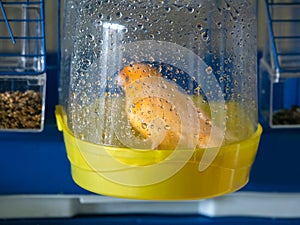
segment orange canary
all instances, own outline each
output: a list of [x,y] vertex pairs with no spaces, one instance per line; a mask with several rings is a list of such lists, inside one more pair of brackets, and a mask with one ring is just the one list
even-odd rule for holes
[[[134,129],[136,129],[143,137],[151,139],[151,132],[161,132],[161,129],[164,129],[165,138],[156,146],[156,149],[161,149],[170,150],[175,149],[182,135],[182,124],[186,121],[181,121],[177,108],[170,102],[163,98],[158,97],[154,96],[147,96],[133,101],[133,104],[127,106],[126,112],[129,121]],[[119,74],[118,80],[125,92],[126,98],[135,99],[134,91],[129,94],[128,90],[126,94],[127,86],[134,82],[138,82],[139,79],[142,80],[148,77],[162,77],[162,74],[152,66],[145,63],[135,63],[124,67]],[[195,142],[198,147],[203,148],[207,147],[211,130],[211,123],[206,118],[199,108],[195,108],[199,123],[200,129],[198,137],[195,137]],[[163,122],[163,127],[155,127],[151,122],[159,117]],[[182,107],[185,107],[186,102],[179,102]],[[159,86],[159,84],[152,84],[154,85]],[[143,90],[135,90],[139,92]]]
[[125,87],[129,84],[137,80],[145,77],[158,76],[162,76],[154,67],[144,63],[133,63],[135,64],[130,64],[124,67],[120,72],[118,81],[121,86]]

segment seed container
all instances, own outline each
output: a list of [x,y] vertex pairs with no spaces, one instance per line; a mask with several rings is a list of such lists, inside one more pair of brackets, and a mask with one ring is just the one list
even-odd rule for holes
[[140,199],[196,199],[217,196],[238,190],[248,182],[250,169],[256,154],[262,129],[257,120],[257,80],[256,21],[255,6],[247,1],[219,1],[215,0],[189,1],[126,1],[65,0],[60,91],[60,103],[56,111],[58,128],[63,131],[68,157],[71,163],[72,176],[76,183],[86,189],[96,193],[115,196]]
[[259,92],[260,94],[260,109],[261,113],[272,129],[273,128],[300,128],[300,47],[299,43],[300,39],[300,33],[299,29],[300,23],[300,17],[299,13],[300,7],[300,2],[292,0],[282,1],[273,1],[267,0],[265,3],[265,9],[267,17],[267,24],[268,34],[265,41],[265,47],[261,61],[259,70],[260,84]]
[[31,0],[21,1],[4,0],[0,2],[1,11],[0,12],[0,131],[10,131],[33,132],[42,131],[44,124],[45,92],[46,84],[45,61],[45,45],[44,22],[44,2]]

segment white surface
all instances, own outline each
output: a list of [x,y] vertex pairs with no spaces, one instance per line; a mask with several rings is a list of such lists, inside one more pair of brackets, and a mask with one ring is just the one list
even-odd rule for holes
[[62,217],[69,217],[77,215],[92,214],[128,214],[139,213],[148,214],[186,214],[203,215],[212,217],[227,216],[245,216],[256,217],[279,218],[300,218],[300,193],[270,193],[248,192],[239,192],[232,194],[216,198],[194,201],[146,201],[122,199],[93,195],[18,195],[0,196],[0,218],[39,218]]

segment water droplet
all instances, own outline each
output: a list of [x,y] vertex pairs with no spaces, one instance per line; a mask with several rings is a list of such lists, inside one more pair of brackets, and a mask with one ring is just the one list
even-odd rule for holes
[[206,125],[210,125],[211,124],[209,119],[206,119],[205,122]]
[[169,20],[169,24],[172,25],[174,22],[175,21]]
[[95,26],[98,27],[100,27],[102,25],[102,21],[99,19],[98,18],[95,22]]
[[85,59],[82,61],[85,67],[88,67],[92,64],[90,59]]
[[89,41],[94,41],[95,39],[94,35],[90,34],[88,34],[87,37]]
[[122,31],[123,33],[127,33],[128,32],[128,28],[123,28]]
[[230,15],[233,21],[236,22],[238,21],[238,15],[234,15],[231,11],[230,14]]
[[231,9],[231,7],[229,3],[227,3],[225,8],[224,9],[228,11],[232,10]]
[[171,8],[169,7],[165,7],[165,10],[167,13],[171,11]]
[[137,25],[139,29],[143,29],[144,27],[145,26],[141,23],[138,23]]
[[127,59],[123,57],[122,60],[123,63],[125,64],[127,61]]
[[142,123],[142,127],[143,129],[147,129],[148,125],[147,127],[147,123]]
[[153,56],[150,56],[149,59],[150,62],[155,62],[155,60]]
[[129,22],[133,20],[133,18],[126,16],[125,18],[124,16],[124,21]]
[[197,29],[199,29],[201,31],[203,28],[202,23],[201,25],[200,23],[196,25]]
[[138,29],[137,28],[136,26],[132,26],[131,28],[132,32],[134,32]]
[[205,31],[201,33],[201,36],[203,41],[207,41],[208,39],[208,35],[206,31]]
[[164,89],[167,89],[167,85],[165,83],[161,83],[161,87]]
[[189,6],[188,11],[191,15],[194,11],[194,8],[193,7],[190,7]]
[[165,130],[170,130],[172,128],[167,124],[164,126]]
[[85,135],[83,134],[79,134],[80,139],[83,140],[85,139]]
[[210,65],[209,67],[207,67],[205,71],[206,71],[207,74],[212,74],[213,69],[212,68]]
[[121,18],[122,17],[122,13],[121,12],[117,12],[116,14],[117,18]]

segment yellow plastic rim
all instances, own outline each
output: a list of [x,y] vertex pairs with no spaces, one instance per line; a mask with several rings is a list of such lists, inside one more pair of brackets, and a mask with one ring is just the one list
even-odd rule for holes
[[[80,186],[92,192],[105,195],[120,197],[140,199],[178,200],[179,199],[197,199],[217,196],[238,190],[246,184],[249,178],[249,173],[257,151],[262,130],[262,128],[259,124],[257,131],[248,139],[233,144],[222,146],[217,156],[211,164],[203,171],[199,171],[199,163],[203,154],[203,150],[196,150],[191,157],[174,175],[161,179],[157,183],[158,177],[165,175],[167,170],[172,170],[178,163],[173,161],[161,164],[170,155],[170,151],[137,151],[132,149],[107,147],[102,146],[80,140],[73,135],[69,130],[66,124],[67,118],[61,106],[57,106],[56,111],[57,126],[60,131],[63,131],[68,157],[71,163],[72,176],[75,182]],[[157,168],[152,170],[152,165],[160,165],[161,172],[157,173]]]

